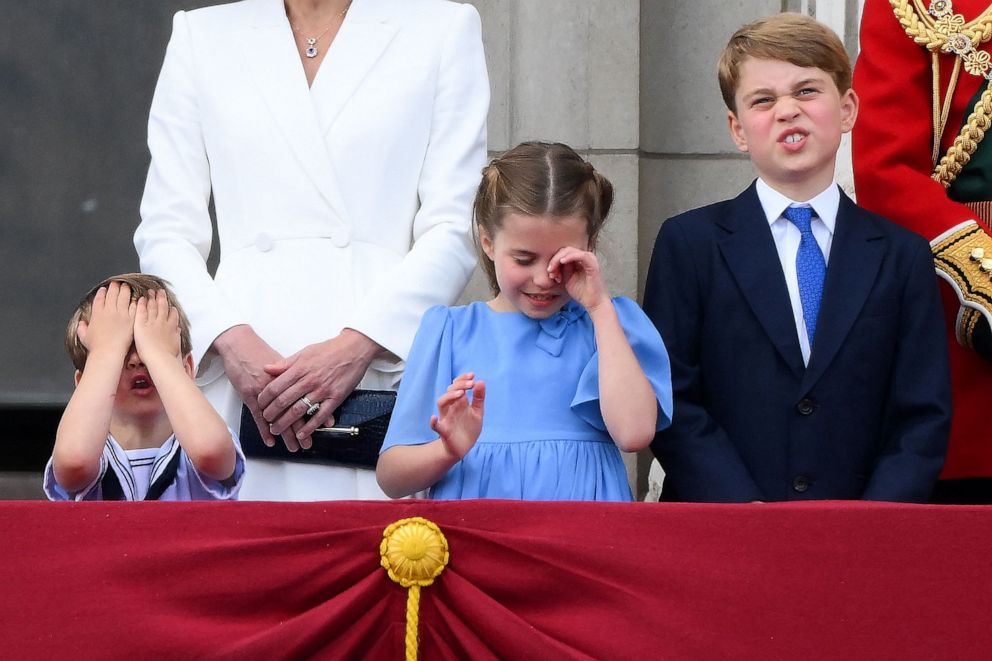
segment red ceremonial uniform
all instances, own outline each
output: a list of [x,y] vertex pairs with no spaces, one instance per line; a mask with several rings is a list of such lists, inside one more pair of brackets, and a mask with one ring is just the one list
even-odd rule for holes
[[[965,203],[952,200],[945,185],[931,177],[935,167],[933,152],[935,79],[939,88],[939,103],[944,104],[946,91],[953,78],[955,59],[966,60],[956,52],[938,51],[939,77],[934,77],[933,54],[909,33],[921,31],[942,13],[964,17],[962,32],[991,8],[988,0],[919,1],[909,0],[865,0],[861,28],[861,52],[855,68],[853,85],[861,100],[860,112],[853,134],[853,163],[858,204],[927,237],[933,244],[968,221],[978,221],[973,233],[982,241],[989,241],[988,214],[984,219]],[[950,446],[941,479],[992,478],[992,364],[955,339],[955,326],[962,303],[959,289],[947,283],[948,275],[943,272],[942,292],[949,334],[954,410]],[[989,84],[986,78],[961,66],[952,95],[947,100],[947,114],[937,160],[949,150],[970,115],[969,102]],[[981,62],[990,48],[986,37],[974,37],[974,61]],[[959,27],[961,18],[945,18],[943,26]],[[926,17],[914,24],[911,12],[922,10]],[[972,301],[966,311],[983,306]],[[984,199],[992,199],[992,189]]]

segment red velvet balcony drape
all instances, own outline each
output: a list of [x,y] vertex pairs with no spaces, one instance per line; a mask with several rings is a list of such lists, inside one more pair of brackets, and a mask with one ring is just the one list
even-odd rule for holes
[[0,657],[12,659],[326,659],[403,659],[406,592],[378,565],[383,528],[400,518],[422,516],[439,524],[450,544],[450,564],[434,585],[423,589],[420,610],[420,659],[858,659],[987,658],[992,648],[992,507],[948,507],[850,503],[715,505],[401,501],[313,503],[0,503]]

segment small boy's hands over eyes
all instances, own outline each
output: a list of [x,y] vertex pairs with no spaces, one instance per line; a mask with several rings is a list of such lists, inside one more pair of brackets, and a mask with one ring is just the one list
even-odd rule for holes
[[88,322],[80,321],[77,330],[77,337],[83,345],[91,354],[104,352],[125,356],[133,342],[133,330],[136,306],[131,299],[131,290],[127,284],[112,282],[106,287],[101,287],[97,292],[92,303],[90,318]]
[[158,354],[174,357],[180,354],[180,331],[178,309],[170,306],[165,292],[161,290],[152,290],[147,297],[142,297],[138,300],[134,324],[134,341],[137,352],[142,361],[147,363],[149,359]]
[[552,259],[548,267],[548,275],[556,281],[563,284],[570,297],[589,311],[591,311],[604,302],[608,302],[610,297],[603,280],[597,257],[593,252],[581,250],[574,247],[566,247],[559,250]]

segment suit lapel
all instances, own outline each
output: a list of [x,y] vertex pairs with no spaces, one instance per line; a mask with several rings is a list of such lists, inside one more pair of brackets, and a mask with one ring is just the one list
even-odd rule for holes
[[369,3],[354,2],[352,8],[329,49],[314,81],[312,92],[317,102],[321,132],[325,135],[346,104],[377,62],[397,32],[398,27],[373,14]]
[[753,183],[750,187],[729,203],[729,213],[717,222],[726,232],[719,242],[720,250],[745,299],[778,352],[796,376],[801,378],[804,368],[788,291],[772,235]]
[[882,262],[886,243],[882,234],[871,219],[863,212],[842,192],[833,241],[831,247],[823,294],[811,356],[802,385],[803,391],[808,391],[822,375],[833,359],[853,326],[873,286]]
[[285,138],[303,170],[339,219],[343,222],[348,218],[336,179],[316,111],[282,3],[272,0],[255,0],[254,15],[243,36],[242,47],[251,76],[254,80],[275,124]]

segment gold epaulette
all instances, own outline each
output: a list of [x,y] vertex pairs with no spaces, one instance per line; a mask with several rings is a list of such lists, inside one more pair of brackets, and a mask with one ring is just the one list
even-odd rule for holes
[[968,347],[973,347],[974,330],[983,315],[992,326],[992,237],[973,219],[952,228],[932,241],[931,248],[937,273],[953,287],[963,308],[957,317],[956,334],[959,343]]

